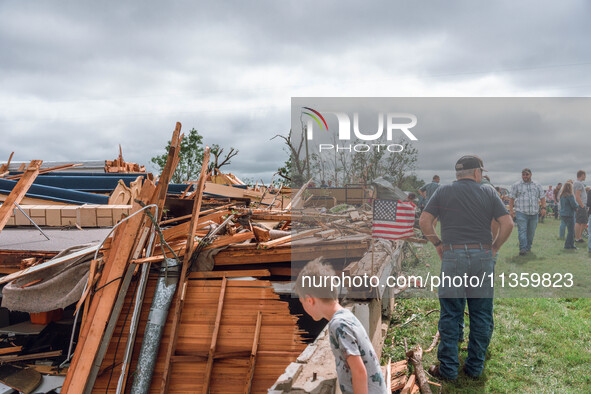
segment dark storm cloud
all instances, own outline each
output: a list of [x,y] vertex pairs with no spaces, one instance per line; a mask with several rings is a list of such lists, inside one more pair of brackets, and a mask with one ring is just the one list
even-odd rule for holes
[[[271,140],[272,136],[288,133],[290,96],[339,96],[587,95],[591,86],[588,39],[590,35],[589,2],[485,2],[457,1],[429,4],[385,1],[362,4],[353,1],[281,2],[268,0],[252,2],[227,1],[219,2],[59,2],[55,1],[3,2],[0,6],[0,109],[1,161],[14,150],[21,161],[36,158],[47,160],[113,159],[121,143],[126,160],[149,164],[149,158],[162,153],[177,120],[182,122],[184,132],[197,127],[207,143],[240,149],[229,170],[253,178],[271,175],[286,159],[281,139]],[[548,133],[543,127],[525,132],[515,127],[519,119],[505,120],[512,130],[503,129],[504,121],[495,118],[478,129],[509,136],[503,141],[473,140],[501,153],[490,158],[491,166],[505,164],[518,167],[536,157],[548,158],[538,168],[548,173],[567,162],[579,163],[577,155],[555,156],[572,148],[565,142],[577,136],[564,134],[538,149],[521,149],[532,133]],[[475,147],[454,142],[454,126],[449,126],[434,152],[428,146],[421,148],[421,176],[429,177],[430,172],[449,164],[458,151]],[[536,121],[525,116],[520,122],[531,126]]]

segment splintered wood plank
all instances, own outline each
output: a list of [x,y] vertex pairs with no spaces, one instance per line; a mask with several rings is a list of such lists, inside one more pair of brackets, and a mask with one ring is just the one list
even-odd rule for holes
[[33,183],[39,172],[40,167],[42,163],[42,160],[32,160],[30,163],[26,171],[22,175],[22,176],[6,199],[0,207],[0,231],[2,231],[12,214],[12,211],[16,204],[20,204],[26,193]]
[[402,374],[406,374],[408,371],[408,361],[406,360],[402,360],[397,362],[396,362],[391,365],[391,371],[392,377],[396,377]]
[[391,380],[391,387],[392,391],[396,391],[401,389],[405,387],[406,383],[407,383],[408,377],[407,375],[401,375],[397,377],[393,377]]
[[264,229],[257,226],[253,226],[252,228],[257,242],[263,242],[270,241],[270,232],[268,229]]
[[157,186],[152,201],[155,200],[158,207],[158,213],[157,222],[159,222],[161,218],[169,183],[178,163],[178,156],[180,152],[180,145],[183,137],[180,132],[182,126],[180,122],[177,122],[172,136],[166,164],[159,178]]
[[412,374],[408,379],[401,392],[401,394],[410,394],[412,389],[415,384],[415,380],[416,378],[414,374]]

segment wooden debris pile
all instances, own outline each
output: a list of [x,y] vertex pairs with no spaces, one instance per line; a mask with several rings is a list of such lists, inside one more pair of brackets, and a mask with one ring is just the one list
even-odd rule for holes
[[[422,351],[419,345],[417,348],[409,351],[407,360],[403,360],[393,363],[390,362],[381,368],[384,375],[390,383],[391,392],[403,394],[412,394],[421,393],[426,394],[432,392],[430,386],[442,387],[440,384],[428,380],[427,376],[422,366]],[[413,367],[413,372],[409,372],[409,360]]]
[[[298,273],[292,269],[292,263],[303,263],[321,256],[352,276],[368,273],[381,277],[391,274],[391,261],[399,260],[401,242],[371,247],[371,208],[363,204],[366,192],[359,199],[361,207],[347,206],[304,208],[310,200],[303,187],[290,199],[288,188],[267,186],[248,187],[232,174],[207,174],[209,152],[207,148],[199,179],[183,185],[173,185],[169,183],[176,166],[182,137],[179,122],[173,134],[167,162],[156,184],[149,175],[131,185],[120,182],[109,202],[129,204],[128,210],[113,220],[114,230],[102,244],[83,250],[91,261],[86,287],[77,305],[72,307],[76,312],[72,351],[66,346],[45,357],[53,361],[50,366],[65,375],[62,392],[67,393],[130,391],[140,385],[151,392],[265,392],[291,362],[295,361],[305,347],[301,331],[287,304],[274,292],[271,280],[287,282]],[[16,253],[11,260],[33,258],[24,262],[23,270],[0,279],[0,284],[61,264],[72,258],[32,253],[28,256]],[[39,166],[32,163],[10,195],[18,202],[38,173]],[[120,154],[107,172],[128,172],[129,168]],[[97,226],[99,207],[81,206],[75,208],[78,216],[86,209],[95,209]],[[31,357],[16,347],[9,357]],[[144,352],[151,352],[152,364],[144,365]],[[164,308],[160,299],[163,291],[170,293]],[[35,359],[47,352],[37,352]],[[386,296],[380,292],[378,302]]]
[[115,159],[111,161],[107,160],[105,162],[105,173],[145,173],[145,166],[134,163],[125,162],[123,158],[122,152],[121,145],[119,145],[119,156]]
[[[104,243],[81,251],[92,260],[86,287],[75,309],[74,344],[72,355],[67,345],[51,352],[32,353],[23,347],[8,350],[6,362],[45,358],[49,366],[65,374],[62,393],[116,392],[118,386],[128,391],[136,384],[134,377],[144,374],[144,366],[136,365],[143,348],[142,342],[153,320],[151,303],[158,297],[156,288],[162,280],[175,282],[170,311],[164,312],[160,342],[155,344],[150,390],[164,392],[231,391],[265,392],[291,360],[295,360],[304,348],[296,317],[290,314],[287,303],[280,301],[268,279],[274,275],[291,276],[291,220],[288,210],[273,208],[281,205],[285,199],[271,187],[255,190],[206,182],[207,153],[199,179],[184,196],[190,205],[191,214],[162,216],[166,206],[172,197],[168,192],[171,177],[176,165],[182,137],[178,123],[173,136],[166,166],[156,185],[149,177],[138,182],[130,200],[132,205]],[[33,255],[14,254],[14,260],[25,259],[22,270],[0,279],[4,283],[17,279],[27,282],[27,276],[70,261],[72,255],[53,259],[51,254]],[[13,201],[19,201],[39,171],[39,163],[33,163],[10,196]],[[324,239],[311,236],[313,250]],[[26,285],[33,287],[38,283],[37,279]],[[244,277],[260,278],[256,280],[239,280]],[[264,215],[278,215],[270,219]]]

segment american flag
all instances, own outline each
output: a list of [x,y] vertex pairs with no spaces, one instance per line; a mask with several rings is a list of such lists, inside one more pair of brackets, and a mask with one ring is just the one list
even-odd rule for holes
[[408,202],[388,200],[383,200],[375,199],[373,205],[373,218],[372,237],[391,239],[400,239],[410,237],[414,235],[413,227],[415,220],[415,206],[412,202]]

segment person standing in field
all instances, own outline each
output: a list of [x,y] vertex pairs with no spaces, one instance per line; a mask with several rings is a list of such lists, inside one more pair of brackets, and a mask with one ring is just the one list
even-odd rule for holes
[[574,216],[578,206],[573,195],[573,188],[571,184],[567,182],[562,189],[560,195],[560,214],[561,220],[564,224],[567,230],[567,234],[564,246],[564,249],[578,249],[574,244],[574,225],[575,227]]
[[579,170],[577,173],[577,180],[573,184],[573,192],[575,200],[578,205],[575,215],[575,242],[585,242],[582,238],[582,234],[584,229],[587,224],[588,219],[588,215],[586,206],[587,202],[587,195],[585,190],[585,186],[583,183],[586,178],[586,172],[583,170]]
[[[482,174],[485,170],[481,159],[473,155],[460,157],[455,166],[457,180],[451,184],[440,187],[426,206],[419,220],[421,229],[428,240],[433,243],[441,260],[441,277],[483,277],[483,283],[476,287],[471,283],[462,283],[458,286],[455,281],[447,282],[443,279],[438,290],[440,306],[440,318],[438,326],[440,338],[437,356],[440,363],[431,367],[428,371],[434,376],[449,380],[457,379],[459,365],[458,348],[464,316],[464,306],[468,304],[470,323],[468,354],[464,366],[465,374],[474,378],[480,376],[483,370],[486,352],[491,339],[493,328],[493,299],[494,291],[491,277],[494,273],[494,257],[509,236],[513,228],[513,222],[498,194],[490,185],[481,185]],[[441,240],[434,230],[433,222],[438,217],[441,224]],[[491,228],[491,221],[496,221],[499,225],[498,235],[493,239]]]
[[538,216],[539,212],[545,215],[545,193],[541,185],[532,181],[532,171],[528,168],[522,169],[522,180],[515,183],[511,186],[509,206],[509,211],[518,227],[519,255],[526,255],[531,249],[538,221]]

